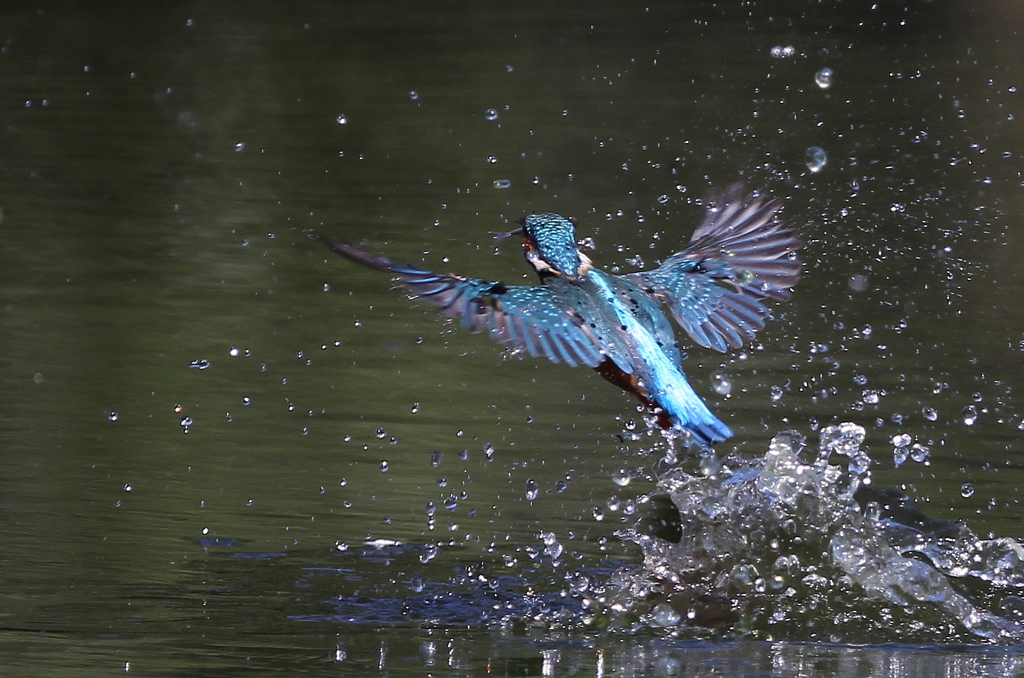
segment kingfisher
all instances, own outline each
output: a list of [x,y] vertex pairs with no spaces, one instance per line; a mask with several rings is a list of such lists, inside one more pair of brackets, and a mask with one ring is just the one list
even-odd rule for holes
[[522,236],[525,258],[539,277],[539,285],[512,285],[499,281],[430,272],[413,265],[402,265],[347,244],[337,244],[319,236],[338,254],[358,264],[394,275],[417,297],[438,306],[471,333],[485,332],[513,351],[573,366],[588,365],[610,382],[635,395],[663,429],[682,433],[690,442],[706,448],[733,436],[732,430],[712,413],[685,377],[673,328],[663,306],[696,344],[720,352],[740,347],[762,329],[770,314],[765,300],[787,300],[802,271],[796,255],[802,244],[793,231],[782,227],[774,218],[782,202],[744,193],[741,185],[735,185],[709,201],[704,220],[694,232],[688,245],[655,268],[615,276],[596,267],[576,242],[576,220],[551,213],[534,213],[517,220],[521,227],[497,237]]

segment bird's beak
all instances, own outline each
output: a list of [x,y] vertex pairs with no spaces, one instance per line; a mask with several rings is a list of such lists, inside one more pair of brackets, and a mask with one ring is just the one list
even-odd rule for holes
[[489,232],[494,236],[495,242],[499,242],[511,236],[516,235],[523,235],[523,228],[518,228],[511,231],[505,232]]

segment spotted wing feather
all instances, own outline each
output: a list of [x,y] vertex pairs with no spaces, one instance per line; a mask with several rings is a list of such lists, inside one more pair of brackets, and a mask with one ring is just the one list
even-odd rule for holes
[[418,297],[438,306],[450,317],[460,319],[464,328],[475,333],[486,331],[497,341],[511,348],[572,366],[583,365],[596,367],[605,357],[598,341],[580,315],[551,290],[543,286],[507,286],[500,282],[431,272],[373,255],[353,246],[331,243],[325,240],[335,252],[366,267],[392,274],[399,279]]
[[801,263],[793,254],[803,245],[792,231],[780,227],[772,218],[781,205],[778,200],[767,201],[752,195],[743,198],[741,186],[735,185],[717,201],[717,208],[709,209],[703,222],[695,231],[687,248],[667,259],[659,268],[623,276],[641,287],[649,294],[667,304],[676,320],[698,344],[720,351],[740,347],[762,328],[770,312],[761,302],[765,299],[786,300],[790,295],[790,289],[799,280]]

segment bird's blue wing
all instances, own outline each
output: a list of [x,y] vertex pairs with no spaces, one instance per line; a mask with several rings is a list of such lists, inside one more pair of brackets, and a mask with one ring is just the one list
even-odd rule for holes
[[742,187],[736,185],[717,201],[717,207],[709,209],[702,224],[695,231],[687,248],[667,259],[659,268],[623,276],[668,305],[675,319],[698,344],[720,351],[740,347],[763,327],[770,311],[760,302],[766,298],[785,300],[791,295],[789,289],[799,280],[801,264],[794,254],[802,245],[793,232],[780,227],[772,218],[781,205],[778,200],[766,201],[752,195],[742,197]]
[[464,328],[475,333],[487,330],[494,339],[510,348],[573,366],[582,365],[595,367],[605,358],[598,340],[580,314],[552,290],[542,286],[507,286],[500,282],[430,272],[372,255],[356,247],[327,242],[335,252],[355,262],[373,269],[391,273],[403,282],[417,297],[441,307],[446,315],[460,320]]

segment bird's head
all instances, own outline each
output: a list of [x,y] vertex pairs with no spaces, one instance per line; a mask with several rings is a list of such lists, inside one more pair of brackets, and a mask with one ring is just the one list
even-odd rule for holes
[[592,267],[592,262],[577,249],[575,238],[575,220],[551,213],[541,213],[525,216],[517,222],[523,227],[510,233],[523,235],[525,258],[542,277],[552,275],[563,277],[572,281],[579,281]]

